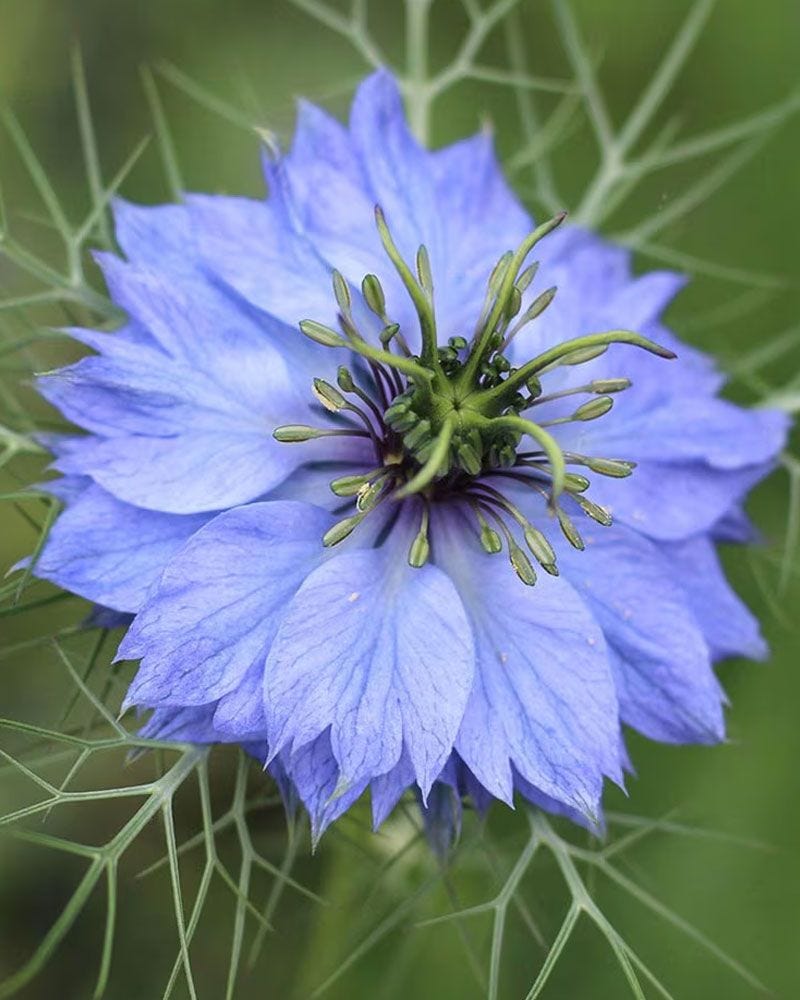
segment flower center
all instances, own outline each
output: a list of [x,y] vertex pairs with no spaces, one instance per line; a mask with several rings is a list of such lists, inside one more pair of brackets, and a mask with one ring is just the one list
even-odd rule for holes
[[[414,305],[419,320],[420,354],[413,355],[400,327],[388,317],[385,296],[378,278],[370,273],[360,286],[365,303],[382,323],[379,348],[362,336],[355,319],[349,285],[339,272],[332,273],[341,333],[309,319],[300,323],[302,333],[326,347],[347,349],[363,361],[358,376],[340,366],[336,386],[315,378],[313,395],[340,423],[331,429],[286,424],[273,432],[278,441],[295,443],[328,436],[355,436],[371,439],[377,464],[371,470],[335,479],[330,485],[335,495],[351,499],[356,508],[327,532],[322,543],[333,546],[348,536],[378,505],[418,495],[423,501],[420,528],[408,554],[411,566],[422,567],[429,557],[430,505],[443,500],[463,502],[472,515],[483,548],[493,554],[506,548],[513,567],[524,583],[532,585],[537,579],[530,558],[515,536],[521,531],[527,550],[547,573],[558,574],[552,545],[498,487],[510,482],[533,489],[544,501],[571,545],[583,549],[581,536],[561,503],[565,495],[586,515],[604,526],[612,523],[608,512],[585,496],[591,481],[566,467],[573,464],[600,475],[623,479],[632,473],[636,463],[564,452],[550,430],[555,425],[599,419],[613,407],[613,395],[631,387],[627,377],[596,379],[548,393],[542,384],[548,373],[564,366],[575,367],[598,358],[613,342],[634,345],[666,359],[676,355],[633,331],[617,330],[587,335],[558,344],[516,368],[505,354],[517,334],[546,310],[557,289],[545,290],[522,311],[523,298],[539,265],[524,266],[531,249],[565,220],[564,212],[536,228],[515,251],[502,255],[489,277],[485,299],[472,337],[454,336],[443,347],[437,342],[433,282],[427,250],[420,246],[413,271],[398,251],[380,208],[376,208],[376,221],[381,240]],[[536,421],[537,407],[571,396],[579,403],[569,415]]]

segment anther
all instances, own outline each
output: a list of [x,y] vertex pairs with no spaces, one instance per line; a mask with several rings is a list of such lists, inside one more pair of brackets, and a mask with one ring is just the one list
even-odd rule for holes
[[430,546],[428,538],[429,516],[428,504],[425,504],[422,512],[420,528],[410,548],[408,558],[409,564],[414,568],[421,568],[428,560],[430,552]]
[[273,436],[276,440],[282,443],[300,443],[323,437],[342,436],[369,437],[371,436],[368,432],[360,429],[344,430],[333,430],[316,428],[305,425],[296,424],[294,425],[284,425],[274,429]]

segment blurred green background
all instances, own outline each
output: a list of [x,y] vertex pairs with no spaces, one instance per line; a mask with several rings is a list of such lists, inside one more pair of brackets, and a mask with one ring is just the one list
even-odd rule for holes
[[[154,126],[141,85],[141,66],[152,67],[188,189],[260,194],[258,143],[254,133],[201,106],[176,84],[173,66],[234,112],[227,116],[252,121],[287,140],[293,124],[293,95],[308,95],[341,114],[365,65],[346,41],[282,0],[0,0],[0,92],[21,122],[73,221],[90,208],[70,74],[70,47],[77,39],[82,49],[106,180]],[[630,739],[637,771],[628,800],[611,793],[610,806],[637,815],[662,816],[677,808],[677,820],[770,844],[770,851],[676,833],[653,835],[631,853],[624,870],[751,968],[779,997],[800,997],[800,798],[798,794],[800,606],[796,551],[783,558],[790,504],[789,476],[780,470],[754,496],[750,505],[765,541],[753,551],[724,553],[735,586],[762,620],[774,653],[768,665],[727,662],[720,671],[732,701],[729,744],[712,749],[658,747]],[[484,996],[466,955],[471,947],[485,966],[491,927],[483,916],[464,924],[466,943],[453,924],[419,930],[414,923],[455,905],[441,885],[415,903],[406,902],[437,870],[424,850],[411,850],[386,873],[383,866],[408,837],[408,823],[400,817],[381,838],[369,837],[359,816],[327,835],[315,858],[302,843],[294,875],[331,901],[324,908],[286,890],[259,963],[241,978],[238,998],[306,998],[385,917],[396,919],[396,929],[330,986],[326,996],[433,1000]],[[762,400],[791,381],[800,364],[798,265],[800,259],[799,128],[793,117],[731,178],[657,236],[661,245],[731,271],[727,280],[700,273],[669,313],[673,327],[687,339],[713,352],[735,375],[730,394],[743,401]],[[800,8],[796,0],[721,0],[657,119],[662,124],[675,118],[685,136],[702,134],[785,98],[800,82]],[[691,7],[683,0],[575,0],[573,6],[608,97],[612,119],[619,123],[653,73],[671,36]],[[136,881],[134,874],[164,851],[157,822],[123,869],[118,935],[108,996],[117,1000],[160,998],[178,943],[164,871]],[[41,939],[81,874],[77,860],[0,838],[0,979],[14,972]],[[601,885],[598,898],[678,999],[743,999],[761,995],[704,950],[650,915],[628,896]],[[0,715],[56,725],[71,688],[54,650],[44,643],[1,655]],[[513,157],[524,143],[514,96],[506,87],[474,80],[450,90],[433,111],[434,142],[450,141],[491,118],[502,154]],[[103,894],[99,892],[43,973],[20,994],[30,1000],[91,997],[103,926]],[[586,925],[574,939],[544,996],[566,1000],[617,1000],[627,989],[605,943]],[[670,209],[716,162],[706,157],[659,172],[636,188],[603,229],[621,233]],[[231,895],[217,885],[195,951],[199,995],[223,998],[232,924]],[[15,229],[42,255],[54,253],[51,234],[36,221],[42,209],[6,134],[0,134],[0,180]],[[547,2],[522,0],[516,37],[524,41],[534,73],[563,79],[572,75]],[[597,162],[591,132],[578,114],[554,157],[555,175],[566,208],[573,208]],[[500,998],[524,997],[546,952],[510,916],[501,969]],[[72,600],[0,619],[3,648],[69,626],[86,610]],[[548,941],[556,933],[567,899],[549,863],[541,863],[525,879],[524,897]],[[45,829],[96,844],[129,815],[125,801],[54,815]],[[488,898],[496,885],[481,847],[471,847],[455,865],[450,886],[463,903]],[[459,2],[435,0],[431,35],[434,64],[451,57],[467,25]],[[152,143],[122,189],[133,200],[156,201],[170,197],[157,147]],[[375,0],[369,21],[390,59],[403,59],[403,5],[397,0]],[[0,507],[0,564],[7,566],[30,550],[36,534],[18,508]],[[499,872],[508,868],[525,836],[523,819],[496,808],[489,827]],[[253,813],[253,831],[266,855],[279,864],[284,840],[281,810],[272,806]],[[6,384],[72,356],[65,347],[3,357]],[[214,806],[223,812],[232,787],[233,757],[222,753],[214,761]],[[3,813],[30,799],[7,768],[0,773],[0,803]],[[115,756],[86,774],[86,787],[117,782],[122,760]],[[0,260],[1,297],[36,289]],[[487,40],[481,63],[508,66],[502,30]],[[36,477],[41,467],[20,461],[4,474],[3,489]],[[182,837],[198,829],[197,803],[189,794],[177,818]],[[83,663],[95,637],[69,638],[70,654]],[[201,859],[193,854],[186,868],[186,889],[195,887]],[[126,772],[130,781],[152,772],[152,762],[140,761]],[[536,94],[545,118],[560,95]],[[23,385],[13,397],[33,411],[33,394]],[[521,171],[513,179],[524,194],[533,181]],[[269,880],[254,889],[257,902],[269,895]],[[43,312],[37,320],[64,323],[63,316]],[[470,818],[465,840],[477,836]]]

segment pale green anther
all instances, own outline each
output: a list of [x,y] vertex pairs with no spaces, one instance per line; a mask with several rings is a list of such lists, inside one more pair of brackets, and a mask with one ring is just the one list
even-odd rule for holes
[[410,430],[417,425],[420,418],[414,411],[408,410],[401,413],[394,414],[389,418],[389,410],[387,410],[385,416],[387,422],[396,432],[403,433]]
[[337,382],[340,389],[345,392],[352,393],[357,389],[351,373],[345,366],[339,366],[337,373]]
[[528,586],[534,586],[536,582],[536,574],[530,560],[524,551],[515,543],[509,539],[509,556],[511,564],[520,580]]
[[585,544],[574,524],[566,513],[560,508],[556,508],[556,513],[561,529],[568,542],[578,550],[584,550]]
[[352,302],[349,286],[346,280],[338,270],[332,271],[332,280],[334,295],[341,312],[347,316],[351,312]]
[[468,442],[461,440],[457,446],[456,453],[460,466],[469,474],[476,477],[481,471],[482,467],[481,456]]
[[408,561],[413,568],[421,568],[428,560],[430,552],[430,545],[426,534],[419,533],[415,538],[409,550]]
[[429,256],[425,246],[421,245],[418,249],[416,259],[417,275],[421,286],[430,299],[433,295],[433,280]]
[[579,474],[573,473],[567,473],[565,476],[565,489],[570,492],[582,493],[591,485],[589,480],[585,477]]
[[524,293],[531,284],[539,268],[539,262],[537,261],[528,266],[520,275],[515,283],[520,292]]
[[357,494],[356,506],[359,511],[365,514],[375,508],[383,490],[386,476],[382,476],[371,483],[365,483],[359,490]]
[[491,294],[496,294],[501,284],[507,270],[514,256],[513,251],[506,251],[499,259],[492,271],[489,278],[488,285],[488,289]]
[[505,317],[509,320],[513,319],[520,311],[522,303],[522,295],[518,287],[514,285],[509,293],[509,295],[505,310]]
[[574,498],[585,514],[600,524],[606,527],[611,526],[613,520],[609,512],[603,507],[594,503],[586,497],[578,495]]
[[590,384],[590,390],[595,393],[601,394],[616,393],[623,391],[631,387],[632,381],[626,378],[613,378],[611,379],[601,379],[593,380]]
[[499,353],[493,360],[493,366],[496,371],[502,373],[507,372],[511,369],[511,364],[505,356]]
[[409,450],[413,450],[417,445],[421,444],[430,437],[431,431],[431,422],[426,418],[418,420],[415,427],[407,433],[404,439],[404,444]]
[[297,425],[284,425],[276,428],[273,432],[273,437],[278,441],[282,443],[299,443],[322,437],[328,436],[333,432],[299,424]]
[[330,328],[322,324],[312,320],[302,320],[299,325],[301,332],[306,336],[323,346],[340,348],[348,346],[347,341],[339,334]]
[[322,542],[324,547],[331,547],[336,545],[350,535],[355,528],[359,525],[366,515],[365,513],[361,513],[346,518],[336,523],[323,535]]
[[382,319],[384,318],[386,305],[384,293],[380,282],[377,276],[373,274],[367,274],[362,281],[362,294],[370,310]]
[[385,410],[384,419],[390,423],[395,419],[409,412],[411,403],[409,397],[399,397],[393,401],[391,405]]
[[398,324],[394,323],[393,324],[389,324],[381,331],[380,340],[383,346],[386,347],[390,344],[391,340],[399,333],[400,328]]
[[517,333],[544,312],[555,296],[558,289],[554,286],[541,293],[525,311],[508,334],[504,343],[505,348],[513,340]]
[[587,467],[596,473],[614,478],[626,478],[631,475],[635,467],[635,463],[627,462],[620,460],[615,460],[599,458],[589,458],[587,457],[584,462]]
[[526,543],[531,552],[539,564],[549,572],[552,570],[547,567],[555,567],[556,561],[555,553],[552,547],[542,532],[528,523],[524,528],[524,535]]
[[514,445],[508,444],[504,444],[498,450],[498,455],[499,465],[503,468],[512,468],[516,463],[516,449]]
[[458,353],[454,348],[447,346],[448,347],[438,348],[438,355],[441,360],[447,362],[457,361],[458,357]]
[[530,395],[531,399],[534,399],[541,395],[542,391],[542,385],[540,380],[535,374],[528,379],[526,383],[526,388]]
[[573,366],[586,363],[599,357],[605,353],[608,349],[609,344],[601,344],[573,350],[555,361],[547,368],[563,365]]
[[408,559],[410,565],[414,568],[420,568],[427,562],[430,552],[430,547],[428,539],[429,511],[426,503],[423,510],[419,531],[410,548]]
[[312,390],[314,395],[317,399],[328,411],[335,413],[350,407],[348,403],[337,389],[324,380],[315,377],[312,384]]
[[458,351],[465,349],[468,345],[467,339],[462,336],[453,336],[448,339],[448,345],[455,350]]
[[488,554],[496,554],[502,551],[502,541],[499,534],[484,521],[481,528],[480,537],[480,541],[483,548]]
[[359,475],[353,475],[341,477],[330,482],[330,487],[333,493],[338,496],[343,497],[355,496],[363,486],[371,480],[380,470],[372,470],[371,472]]
[[613,406],[614,402],[613,398],[606,396],[600,396],[583,404],[573,412],[572,419],[580,421],[590,421],[601,417],[610,411]]

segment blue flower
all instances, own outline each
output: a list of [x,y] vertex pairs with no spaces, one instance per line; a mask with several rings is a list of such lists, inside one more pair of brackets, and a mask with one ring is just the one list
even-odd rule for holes
[[267,200],[187,195],[184,204],[144,208],[118,202],[114,210],[121,257],[97,255],[108,289],[128,321],[116,332],[71,331],[96,353],[39,381],[45,398],[87,433],[51,439],[64,507],[35,572],[107,608],[135,615],[118,655],[142,661],[126,703],[153,711],[144,731],[196,742],[239,742],[263,759],[289,795],[300,796],[318,833],[369,788],[376,825],[415,786],[439,844],[457,827],[463,795],[480,807],[519,794],[545,808],[597,824],[604,779],[621,782],[627,764],[621,723],[661,741],[711,743],[722,739],[724,697],[711,663],[728,655],[764,656],[758,625],[725,583],[714,542],[748,537],[743,497],[771,469],[787,430],[782,414],[742,409],[718,397],[723,381],[710,358],[678,341],[659,318],[684,281],[669,271],[632,276],[629,253],[557,218],[535,227],[503,180],[486,133],[430,153],[410,136],[392,77],[378,72],[359,87],[348,128],[303,103],[291,152],[266,162]]

